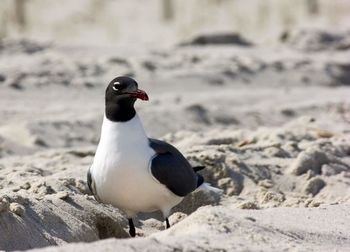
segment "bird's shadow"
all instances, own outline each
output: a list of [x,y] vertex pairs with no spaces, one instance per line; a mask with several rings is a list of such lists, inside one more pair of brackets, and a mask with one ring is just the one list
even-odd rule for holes
[[161,212],[162,211],[154,211],[156,212],[146,213],[139,213],[138,215],[138,219],[144,221],[148,219],[151,219],[152,218],[162,222],[165,221],[165,220]]

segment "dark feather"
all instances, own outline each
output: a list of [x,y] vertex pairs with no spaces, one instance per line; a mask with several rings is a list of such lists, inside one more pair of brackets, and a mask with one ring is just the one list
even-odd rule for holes
[[163,184],[171,191],[175,194],[182,197],[188,194],[193,191],[197,188],[198,180],[198,176],[195,172],[190,164],[187,160],[176,148],[169,144],[165,142],[159,140],[153,139],[149,139],[150,143],[150,147],[157,153],[152,160],[151,166],[151,170],[152,174],[159,182]]
[[200,171],[206,168],[205,166],[196,166],[192,168],[194,169],[193,170],[196,172]]
[[197,173],[197,188],[203,184],[204,183],[204,179],[203,176]]

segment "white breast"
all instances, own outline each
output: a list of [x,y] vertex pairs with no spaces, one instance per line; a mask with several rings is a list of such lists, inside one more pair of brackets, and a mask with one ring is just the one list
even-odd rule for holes
[[148,139],[138,116],[136,116],[128,122],[113,122],[104,117],[100,140],[91,169],[91,173],[94,180],[96,189],[98,196],[102,202],[111,204],[123,210],[130,216],[138,212],[148,212],[156,210],[169,211],[172,207],[180,202],[182,198],[175,195],[164,186],[154,179],[150,172],[149,167],[152,158],[155,154],[154,150],[150,148]]

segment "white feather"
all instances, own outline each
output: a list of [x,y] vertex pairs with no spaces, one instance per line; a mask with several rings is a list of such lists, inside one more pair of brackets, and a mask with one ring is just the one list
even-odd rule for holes
[[196,190],[211,191],[212,191],[219,194],[223,194],[224,191],[221,189],[211,186],[210,183],[208,183],[204,182],[203,184],[199,186]]

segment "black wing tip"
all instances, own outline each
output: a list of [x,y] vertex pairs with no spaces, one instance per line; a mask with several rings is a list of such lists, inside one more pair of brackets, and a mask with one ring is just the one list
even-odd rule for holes
[[196,172],[200,171],[206,168],[205,166],[196,166],[192,168],[194,169],[193,170]]
[[200,186],[204,183],[204,179],[202,175],[198,174],[197,172],[202,170],[206,168],[205,166],[196,166],[194,167],[193,168],[194,172],[196,173],[197,179],[197,189]]
[[203,184],[204,183],[204,179],[202,175],[198,174],[196,174],[197,176],[197,188]]

